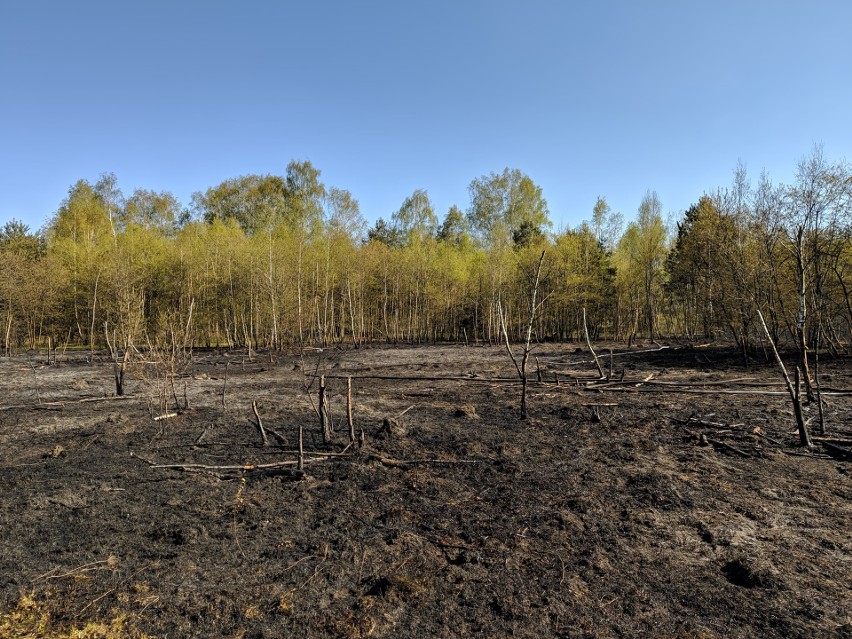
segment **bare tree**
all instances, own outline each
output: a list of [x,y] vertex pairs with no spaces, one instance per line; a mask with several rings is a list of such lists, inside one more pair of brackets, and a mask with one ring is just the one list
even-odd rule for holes
[[832,232],[849,213],[852,183],[848,166],[844,163],[829,164],[825,159],[821,147],[816,146],[809,157],[801,160],[798,166],[795,183],[786,189],[785,214],[786,245],[793,259],[796,282],[798,306],[795,325],[796,339],[806,391],[809,399],[814,397],[808,359],[808,323],[810,312],[819,306],[827,270],[826,257],[830,252]]
[[762,328],[771,347],[776,361],[780,369],[793,405],[794,413],[800,438],[801,446],[810,447],[811,443],[806,422],[803,415],[800,394],[800,372],[798,366],[795,371],[795,385],[791,382],[785,366],[773,341],[763,316],[758,308],[757,312]]
[[542,266],[546,252],[542,251],[537,266],[534,279],[531,283],[531,297],[528,320],[526,327],[524,345],[519,363],[510,343],[504,313],[501,305],[498,299],[498,312],[503,336],[508,353],[515,367],[522,385],[521,400],[521,419],[527,419],[528,415],[526,398],[528,381],[527,370],[527,365],[531,348],[531,341],[534,322],[537,313],[544,300],[537,303],[538,290],[540,281]]

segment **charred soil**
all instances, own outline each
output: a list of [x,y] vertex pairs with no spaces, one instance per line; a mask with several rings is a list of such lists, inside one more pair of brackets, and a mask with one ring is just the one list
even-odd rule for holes
[[[115,398],[111,364],[84,356],[67,356],[52,366],[34,353],[0,361],[0,636],[63,636],[72,629],[119,618],[126,637],[698,637],[703,638],[852,637],[852,476],[848,442],[852,439],[852,368],[849,360],[821,361],[827,433],[811,451],[800,449],[788,397],[772,363],[745,367],[735,353],[724,349],[650,346],[615,353],[610,380],[594,381],[597,370],[576,345],[540,345],[530,371],[529,420],[518,420],[520,387],[504,348],[452,346],[334,348],[298,354],[199,353],[175,385],[180,412],[161,421],[154,382],[131,366],[125,398]],[[325,374],[333,441],[324,444],[316,411],[318,374]],[[350,443],[346,415],[346,377],[352,376],[353,417],[364,446]],[[254,401],[264,426],[275,432],[265,447],[251,406]],[[296,471],[299,426],[304,430],[304,473]],[[23,602],[40,612],[33,621],[22,613]]]

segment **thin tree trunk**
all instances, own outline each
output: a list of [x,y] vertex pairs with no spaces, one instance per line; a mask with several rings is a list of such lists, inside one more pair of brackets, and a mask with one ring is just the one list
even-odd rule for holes
[[89,337],[91,354],[94,358],[94,347],[95,339],[94,341],[96,312],[98,287],[99,283],[100,271],[99,271],[96,278],[93,294],[92,313]]
[[347,421],[349,429],[350,444],[355,442],[355,431],[353,417],[352,392],[352,376],[347,377]]
[[542,266],[545,255],[544,250],[538,262],[535,279],[532,288],[529,316],[526,328],[523,354],[519,365],[511,346],[507,330],[505,317],[499,297],[497,301],[497,311],[499,316],[501,332],[504,338],[507,351],[516,369],[522,386],[520,411],[522,420],[528,419],[527,398],[528,375],[526,370],[529,357],[532,333],[536,312],[538,308],[537,297]]
[[774,354],[777,363],[781,371],[794,408],[794,414],[799,432],[801,445],[807,447],[811,446],[811,444],[802,410],[799,391],[799,370],[797,366],[796,371],[796,383],[795,388],[792,384],[786,369],[768,329],[762,314],[759,308],[757,312],[765,334]]
[[589,334],[587,325],[586,308],[584,307],[582,311],[583,321],[583,328],[586,342],[589,349],[594,359],[595,364],[597,368],[601,379],[603,379],[605,376],[604,372],[597,356],[592,346]]
[[319,390],[319,404],[318,408],[320,425],[324,444],[328,444],[331,439],[331,430],[328,418],[328,413],[326,403],[326,394],[325,377],[320,375]]

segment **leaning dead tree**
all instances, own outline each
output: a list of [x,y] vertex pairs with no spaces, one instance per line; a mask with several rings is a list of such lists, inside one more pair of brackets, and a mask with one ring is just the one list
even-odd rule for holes
[[323,441],[326,444],[330,443],[333,430],[333,425],[329,416],[327,392],[326,391],[325,376],[321,375],[319,379],[319,389],[317,414],[318,414]]
[[588,330],[586,312],[586,308],[584,307],[582,312],[583,322],[583,329],[586,342],[590,352],[593,358],[601,379],[606,377],[598,357],[593,348],[592,345]]
[[526,398],[528,381],[527,365],[531,348],[532,329],[537,312],[544,301],[537,302],[538,291],[542,266],[546,251],[542,251],[537,266],[531,289],[531,297],[528,320],[525,333],[525,339],[521,356],[520,363],[511,346],[506,326],[505,316],[501,305],[498,299],[498,311],[501,329],[504,338],[507,351],[515,367],[521,383],[521,419],[527,419],[528,415]]
[[802,409],[800,393],[800,369],[796,366],[795,373],[795,386],[791,381],[785,366],[780,356],[760,310],[758,308],[757,313],[765,334],[774,354],[777,363],[781,371],[789,394],[793,405],[794,413],[797,424],[801,446],[810,447],[811,443]]

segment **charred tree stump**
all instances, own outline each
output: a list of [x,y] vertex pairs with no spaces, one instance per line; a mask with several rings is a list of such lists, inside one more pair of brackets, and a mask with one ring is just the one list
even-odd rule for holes
[[122,362],[114,364],[114,373],[116,392],[116,396],[124,396],[124,390],[125,364],[123,360]]
[[794,375],[795,384],[794,391],[794,412],[798,427],[800,439],[800,444],[805,447],[811,447],[812,445],[802,410],[800,391],[800,380],[801,372],[797,365]]

